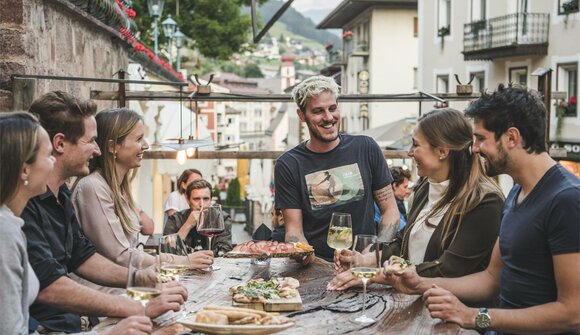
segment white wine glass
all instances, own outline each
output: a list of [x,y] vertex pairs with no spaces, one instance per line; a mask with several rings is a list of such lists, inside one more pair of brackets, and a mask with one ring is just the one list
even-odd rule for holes
[[333,212],[332,215],[329,227],[327,238],[327,244],[338,252],[343,249],[349,249],[352,245],[353,241],[352,226],[352,221],[350,213],[345,213]]
[[130,250],[128,269],[127,289],[127,296],[132,299],[139,301],[145,306],[152,299],[160,295],[161,291],[160,284],[158,283],[155,269],[155,265],[149,266],[146,265],[146,254],[137,250]]
[[362,323],[372,323],[376,321],[366,315],[366,288],[368,280],[376,276],[380,270],[380,259],[378,239],[376,235],[356,235],[354,240],[353,251],[355,252],[350,271],[356,277],[361,279],[363,283],[363,304],[361,316],[354,319],[355,322]]
[[[208,238],[208,250],[213,250],[212,245],[213,236],[214,237],[223,233],[225,229],[224,217],[221,206],[222,205],[216,204],[210,206],[202,208],[196,229],[202,235]],[[212,264],[205,270],[210,271],[215,271],[221,268]]]
[[183,241],[178,233],[162,236],[159,241],[159,255],[163,253],[177,256],[181,258],[185,257],[188,261],[188,265],[181,264],[177,264],[175,260],[172,262],[161,262],[159,271],[163,276],[175,278],[178,282],[182,275],[191,270],[191,266],[189,264],[189,258],[187,250]]

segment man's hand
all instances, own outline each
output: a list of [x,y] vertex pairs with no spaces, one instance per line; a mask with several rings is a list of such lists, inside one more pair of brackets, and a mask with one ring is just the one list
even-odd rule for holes
[[291,258],[298,262],[299,263],[305,266],[312,263],[314,261],[315,257],[314,253],[304,256],[292,256]]
[[187,299],[188,294],[187,291],[180,282],[173,281],[162,285],[161,295],[149,301],[145,309],[145,313],[149,318],[154,318],[171,310],[176,312],[180,310],[182,305]]
[[339,251],[335,251],[334,256],[335,273],[337,274],[349,270],[354,259],[354,251],[346,249],[343,249]]
[[[362,286],[362,279],[356,277],[349,271],[344,271],[335,276],[328,284],[326,289],[332,291],[336,290],[339,291],[345,290],[351,287],[358,286]],[[383,276],[380,275],[373,278],[369,279],[368,283],[388,284],[386,280]]]
[[208,267],[212,265],[214,260],[214,256],[213,251],[209,250],[201,250],[192,253],[188,255],[189,260],[189,264],[191,268],[198,269],[203,269]]
[[396,290],[402,293],[409,294],[421,294],[423,293],[420,288],[423,281],[422,277],[417,274],[416,269],[414,265],[409,266],[402,274],[388,274],[386,271],[386,267],[389,265],[387,260],[383,265],[383,270],[382,274],[381,274],[388,284],[392,285]]
[[102,333],[104,335],[127,335],[125,334],[136,335],[151,334],[153,325],[149,317],[143,316],[131,316],[121,321],[112,328]]
[[192,210],[190,214],[184,224],[185,225],[191,230],[192,228],[196,227],[197,223],[197,222],[198,217],[199,219],[200,211],[194,211]]
[[478,313],[478,310],[474,308],[470,308],[465,305],[455,296],[452,293],[433,284],[431,288],[426,291],[423,296],[426,305],[429,310],[432,317],[455,323],[464,328],[475,328],[475,319]]
[[139,270],[135,273],[135,283],[137,286],[150,287],[154,286],[157,282],[156,264],[154,264],[146,268]]

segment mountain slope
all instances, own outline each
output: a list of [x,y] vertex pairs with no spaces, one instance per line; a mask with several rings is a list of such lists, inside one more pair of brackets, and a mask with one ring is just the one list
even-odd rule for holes
[[[292,7],[289,7],[278,21],[278,23],[283,23],[289,32],[295,35],[299,35],[317,42],[323,45],[328,43],[336,45],[340,45],[341,41],[339,37],[327,31],[316,29],[316,25],[311,19],[306,17]],[[285,2],[272,0],[258,7],[258,12],[263,21],[268,21]],[[269,35],[276,37],[280,37],[271,30]]]

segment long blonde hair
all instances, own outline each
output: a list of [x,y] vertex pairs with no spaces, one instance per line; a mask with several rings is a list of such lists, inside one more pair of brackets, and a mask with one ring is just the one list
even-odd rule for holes
[[0,113],[0,205],[3,205],[12,200],[18,190],[18,186],[24,163],[32,164],[36,161],[37,155],[39,149],[38,136],[40,125],[37,118],[32,114],[25,112],[11,112],[9,113]]
[[[440,200],[434,204],[433,208],[427,215],[425,219],[426,224],[430,225],[428,219],[433,216],[438,216],[448,207],[442,219],[443,227],[440,244],[443,249],[450,230],[452,221],[457,217],[459,222],[451,241],[452,242],[455,238],[465,215],[479,205],[487,193],[497,193],[503,200],[503,193],[495,181],[486,175],[482,159],[479,154],[472,153],[471,149],[473,142],[473,132],[471,124],[461,112],[450,108],[445,108],[431,111],[423,116],[418,120],[417,129],[422,132],[427,141],[432,148],[449,148],[449,185]],[[408,235],[412,229],[407,229]]]
[[121,144],[130,133],[139,121],[143,122],[143,118],[135,112],[126,108],[113,108],[99,112],[96,116],[98,138],[97,136],[97,142],[101,150],[101,156],[96,157],[92,160],[90,168],[91,172],[98,170],[101,174],[111,189],[113,194],[115,211],[125,232],[132,234],[139,232],[139,226],[131,222],[130,217],[122,203],[123,197],[132,210],[137,214],[137,209],[131,191],[130,184],[136,175],[137,169],[132,169],[124,176],[117,176],[115,151],[108,150],[111,142],[114,145]]

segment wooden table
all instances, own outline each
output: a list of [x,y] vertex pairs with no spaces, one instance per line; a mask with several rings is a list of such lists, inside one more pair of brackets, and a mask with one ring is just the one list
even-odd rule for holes
[[372,334],[376,333],[405,334],[478,334],[474,331],[463,329],[456,325],[431,318],[420,297],[395,293],[392,289],[379,285],[369,285],[366,300],[367,315],[375,319],[377,323],[362,325],[349,320],[361,314],[362,304],[362,288],[352,288],[344,292],[334,292],[326,291],[326,286],[333,276],[332,264],[319,259],[309,266],[303,267],[294,261],[287,259],[272,259],[270,266],[252,266],[249,259],[231,259],[217,258],[214,263],[221,266],[220,270],[199,275],[183,282],[188,289],[190,305],[200,308],[206,305],[231,305],[231,295],[228,288],[253,278],[273,276],[289,276],[298,279],[301,285],[299,289],[304,305],[304,310],[287,314],[296,321],[296,326],[278,334]]

